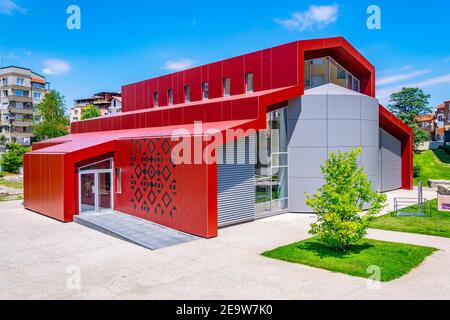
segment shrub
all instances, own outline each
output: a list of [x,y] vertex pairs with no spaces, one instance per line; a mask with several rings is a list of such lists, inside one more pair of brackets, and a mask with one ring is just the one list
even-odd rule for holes
[[0,180],[3,180],[6,174],[4,173],[6,172],[0,171]]
[[23,166],[23,157],[24,153],[28,152],[30,149],[18,144],[10,144],[6,153],[3,154],[2,159],[0,163],[2,165],[2,169],[6,172],[11,173],[18,173],[19,168]]
[[416,178],[420,176],[422,168],[420,168],[422,167],[418,165],[414,165],[413,170],[413,174],[414,178]]
[[448,145],[443,145],[438,148],[441,149],[445,151],[449,156],[450,154],[450,146]]
[[[350,245],[357,243],[365,236],[369,224],[375,217],[386,206],[386,196],[372,190],[370,182],[362,167],[358,166],[357,158],[361,153],[363,149],[359,148],[343,154],[340,150],[337,154],[330,154],[329,158],[321,169],[326,183],[321,187],[317,193],[312,196],[306,195],[306,204],[314,209],[317,216],[317,221],[311,225],[310,234],[317,235],[323,243],[332,248],[342,251],[346,251]],[[369,204],[369,208],[365,214],[361,214],[365,204]]]

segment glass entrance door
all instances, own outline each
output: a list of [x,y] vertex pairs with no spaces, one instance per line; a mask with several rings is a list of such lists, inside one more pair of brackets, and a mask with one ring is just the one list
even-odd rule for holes
[[112,160],[106,160],[83,167],[79,169],[79,209],[80,213],[95,212],[106,210],[111,210],[113,207],[113,202],[112,177],[113,179],[112,170]]
[[95,211],[96,209],[96,197],[97,191],[96,193],[95,175],[93,172],[88,174],[80,174],[80,187],[79,185],[80,192],[80,213]]

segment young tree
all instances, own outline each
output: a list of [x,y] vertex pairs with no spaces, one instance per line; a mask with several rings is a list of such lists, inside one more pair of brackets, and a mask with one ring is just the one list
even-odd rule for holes
[[92,104],[90,104],[81,110],[81,120],[85,120],[100,117],[101,115],[101,111]]
[[[306,204],[315,210],[317,217],[317,221],[311,225],[310,234],[316,235],[328,246],[342,251],[346,251],[350,245],[357,243],[365,236],[369,224],[381,210],[385,207],[386,201],[386,196],[372,190],[371,183],[361,167],[357,164],[357,158],[361,153],[363,149],[359,148],[343,154],[340,150],[337,154],[331,153],[326,163],[321,169],[326,183],[321,187],[317,193],[312,196],[306,195]],[[361,214],[366,203],[370,205],[366,213]]]
[[64,97],[59,92],[52,90],[51,92],[45,95],[43,101],[38,106],[38,113],[39,122],[34,126],[33,133],[36,140],[39,141],[45,140],[65,135],[68,133],[67,128],[69,124],[69,120],[65,114]]
[[414,149],[417,150],[417,147],[423,142],[429,139],[429,134],[422,130],[417,124],[415,120],[417,116],[421,116],[432,112],[432,109],[429,104],[430,95],[425,94],[422,89],[416,88],[404,88],[400,91],[392,94],[390,98],[390,104],[388,105],[388,109],[412,129],[414,133]]
[[4,171],[10,173],[16,173],[20,170],[18,169],[23,166],[23,154],[31,150],[19,144],[10,144],[6,153],[4,153],[0,162]]

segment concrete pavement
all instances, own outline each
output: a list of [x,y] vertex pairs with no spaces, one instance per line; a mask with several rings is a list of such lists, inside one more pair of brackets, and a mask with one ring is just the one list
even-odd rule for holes
[[[404,277],[388,283],[383,283],[377,290],[368,285],[367,280],[300,265],[270,259],[260,256],[260,252],[307,238],[309,226],[314,220],[314,215],[287,214],[222,229],[218,238],[209,240],[203,239],[155,251],[151,251],[73,223],[66,224],[23,210],[19,201],[0,203],[0,299],[238,299],[450,299],[450,276],[448,269],[450,262],[450,239],[377,230],[370,230],[369,237],[375,239],[427,245],[440,249],[417,268]],[[391,200],[396,193],[402,196],[415,196],[414,192],[402,190],[388,194]],[[425,197],[434,195],[433,191],[427,191]]]

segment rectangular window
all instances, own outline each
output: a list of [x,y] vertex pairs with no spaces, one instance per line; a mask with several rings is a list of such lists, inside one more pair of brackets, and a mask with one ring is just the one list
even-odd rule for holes
[[33,98],[39,100],[41,99],[41,93],[39,92],[33,92]]
[[158,92],[154,92],[153,95],[153,103],[155,107],[158,107],[159,105],[159,101]]
[[230,88],[231,80],[230,78],[224,78],[223,81],[223,96],[230,96],[231,92]]
[[3,90],[3,95],[4,97],[8,97],[8,90]]
[[172,89],[168,89],[168,103],[169,105],[173,105],[173,91]]
[[5,86],[8,85],[8,78],[3,78],[2,80],[2,84]]
[[122,172],[121,168],[115,168],[116,182],[116,193],[122,193]]
[[190,102],[191,100],[191,95],[190,86],[186,85],[185,87],[184,85],[184,97],[185,102]]
[[204,82],[203,84],[202,82],[202,94],[203,100],[208,100],[209,96],[209,86],[208,82]]
[[248,73],[245,75],[246,91],[247,93],[252,92],[254,91],[253,80],[254,76],[253,73]]
[[24,85],[24,78],[19,78],[19,76],[16,80],[17,85]]
[[15,95],[17,96],[24,97],[25,95],[24,91],[22,90],[15,90]]

